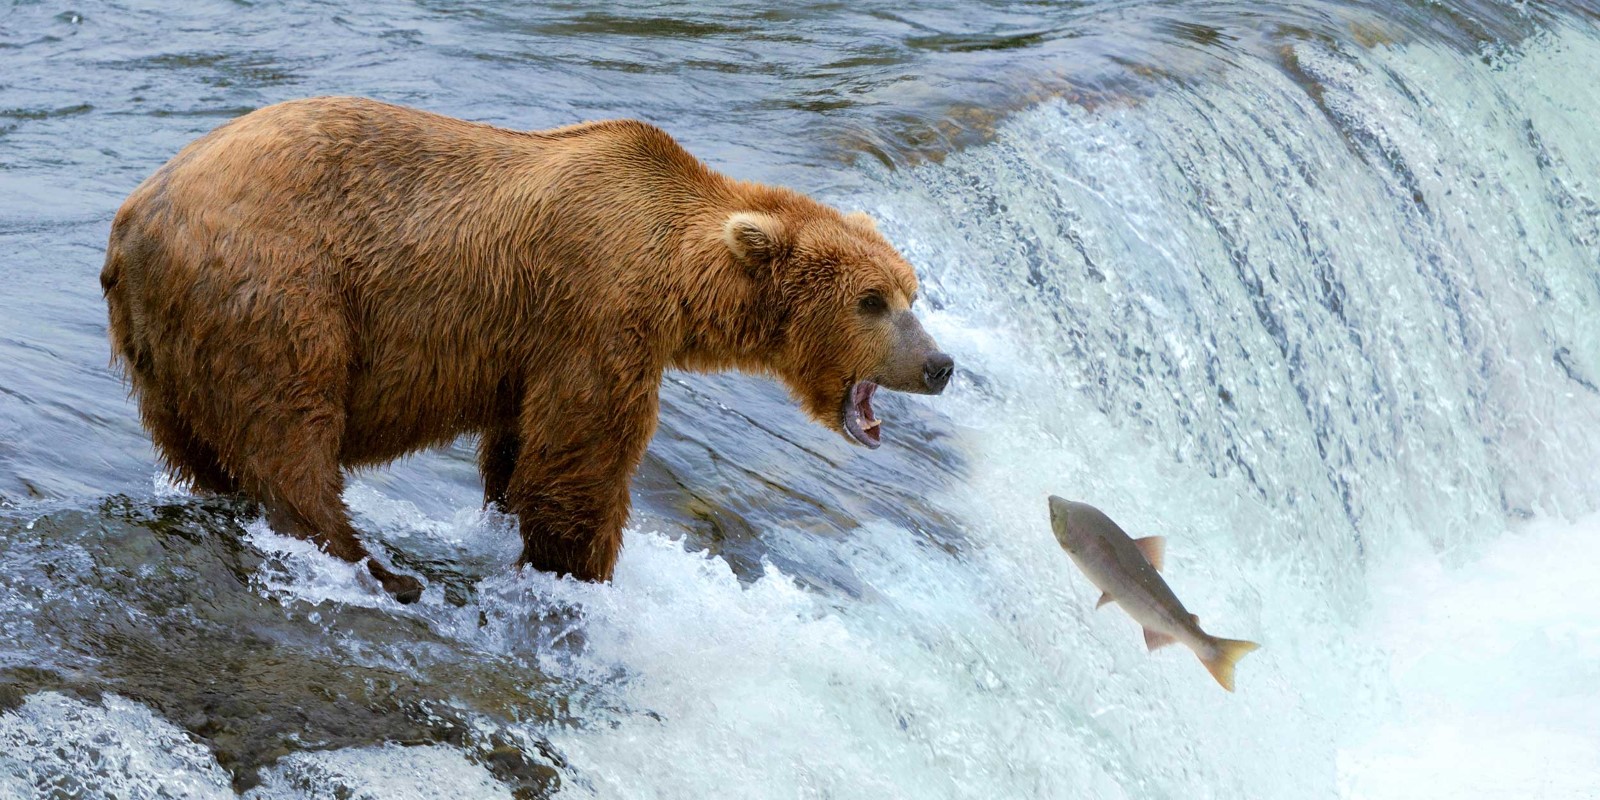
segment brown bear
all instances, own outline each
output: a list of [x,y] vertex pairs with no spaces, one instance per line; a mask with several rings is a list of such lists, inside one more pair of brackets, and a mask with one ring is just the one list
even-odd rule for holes
[[[939,394],[954,370],[912,313],[918,285],[912,269],[864,215],[841,213],[792,190],[731,179],[709,169],[657,127],[625,119],[537,131],[508,130],[364,99],[320,98],[277,104],[240,117],[197,139],[135,189],[115,216],[102,276],[114,355],[128,373],[144,423],[169,470],[200,492],[241,493],[261,503],[271,525],[353,563],[369,557],[342,505],[343,468],[374,465],[476,433],[486,500],[518,516],[524,546],[519,563],[596,582],[611,577],[629,508],[629,481],[657,423],[659,385],[665,369],[754,371],[781,378],[812,417],[859,445],[878,447],[881,432],[871,402],[876,387]],[[402,603],[417,600],[422,584],[368,559],[369,571]]]

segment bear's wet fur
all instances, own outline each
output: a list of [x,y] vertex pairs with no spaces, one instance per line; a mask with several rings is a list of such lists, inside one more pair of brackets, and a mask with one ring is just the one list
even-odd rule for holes
[[[913,270],[862,214],[846,214],[788,189],[735,180],[709,169],[656,126],[628,120],[587,123],[543,131],[508,130],[358,98],[317,98],[272,105],[232,121],[190,144],[137,188],[115,215],[103,275],[113,349],[137,395],[141,418],[168,468],[200,492],[244,494],[262,504],[275,530],[313,540],[332,555],[357,563],[368,556],[342,502],[343,468],[373,465],[468,434],[478,434],[485,498],[519,517],[524,547],[519,563],[587,580],[610,579],[629,510],[629,480],[656,426],[659,384],[665,368],[754,371],[781,378],[813,418],[860,444],[877,445],[870,388],[938,392],[950,375],[950,359],[937,351],[910,311],[918,286]],[[421,584],[369,560],[369,569],[399,600],[416,600]]]

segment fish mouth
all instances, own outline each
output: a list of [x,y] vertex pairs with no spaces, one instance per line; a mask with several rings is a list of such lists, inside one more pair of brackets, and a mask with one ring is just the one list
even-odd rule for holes
[[1069,524],[1070,510],[1068,501],[1056,495],[1049,495],[1048,501],[1050,521],[1054,535],[1061,547],[1069,552],[1073,552],[1073,547]]
[[841,400],[841,426],[849,439],[872,450],[881,446],[881,421],[874,416],[871,402],[871,398],[879,387],[873,381],[858,381],[851,385]]

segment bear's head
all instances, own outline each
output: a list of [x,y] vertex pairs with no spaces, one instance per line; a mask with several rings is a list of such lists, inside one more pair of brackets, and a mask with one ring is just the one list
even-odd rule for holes
[[830,208],[808,203],[802,212],[737,212],[726,218],[722,240],[756,283],[762,284],[764,301],[779,306],[766,311],[781,321],[763,366],[783,380],[814,420],[843,434],[847,440],[874,449],[881,444],[881,430],[870,401],[878,387],[924,394],[942,393],[954,370],[953,358],[939,350],[913,312],[919,283],[909,264],[884,238],[864,213],[842,214]]

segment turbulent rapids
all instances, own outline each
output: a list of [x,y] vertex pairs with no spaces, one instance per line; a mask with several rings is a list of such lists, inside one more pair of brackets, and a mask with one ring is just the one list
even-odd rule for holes
[[[991,7],[975,4],[573,10],[513,4],[379,3],[357,6],[13,7],[0,21],[0,463],[0,797],[820,797],[1581,797],[1600,786],[1595,678],[1600,477],[1600,88],[1600,8],[1457,2],[1366,7],[1328,1]],[[115,204],[187,140],[248,109],[315,94],[362,94],[526,130],[615,115],[650,118],[726,173],[795,186],[871,216],[918,269],[922,320],[957,366],[938,400],[845,386],[838,413],[861,449],[804,418],[780,387],[759,376],[669,374],[614,582],[597,586],[509,568],[519,549],[514,520],[482,510],[471,441],[354,478],[343,499],[379,557],[428,583],[419,603],[400,607],[364,573],[279,534],[234,500],[196,498],[163,478],[108,357],[97,273]],[[1220,633],[1261,643],[1228,695],[1178,647],[1147,653],[1134,626],[1105,611],[1053,538],[1044,500],[1051,493],[1090,503],[1138,534],[1168,537],[1166,581]]]

